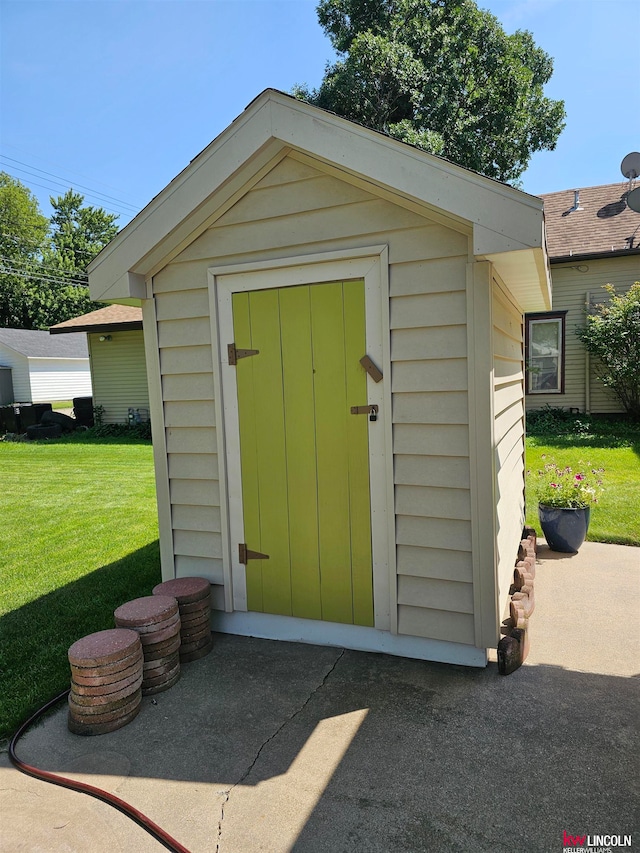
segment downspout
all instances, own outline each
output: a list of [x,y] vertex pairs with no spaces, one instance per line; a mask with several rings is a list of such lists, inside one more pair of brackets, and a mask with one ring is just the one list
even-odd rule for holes
[[[589,352],[585,347],[585,392],[584,396],[585,402],[585,414],[590,414],[591,412],[590,377],[590,356]],[[586,307],[588,312],[591,302],[591,292],[586,292]]]

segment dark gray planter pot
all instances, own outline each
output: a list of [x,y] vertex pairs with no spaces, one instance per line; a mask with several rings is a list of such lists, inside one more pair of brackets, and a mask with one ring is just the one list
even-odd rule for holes
[[568,553],[577,552],[586,538],[590,520],[590,508],[560,508],[538,504],[538,514],[543,534],[551,550]]

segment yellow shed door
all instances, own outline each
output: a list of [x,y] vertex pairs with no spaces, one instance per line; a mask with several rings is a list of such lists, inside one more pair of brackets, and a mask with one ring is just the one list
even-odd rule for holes
[[369,626],[373,626],[372,566],[368,442],[368,416],[350,414],[351,406],[367,404],[366,373],[358,361],[366,353],[364,281],[359,280],[238,293],[233,294],[234,337],[236,348],[259,350],[258,354],[237,359],[237,374],[245,545],[251,551],[268,555],[268,559],[246,559],[248,610]]

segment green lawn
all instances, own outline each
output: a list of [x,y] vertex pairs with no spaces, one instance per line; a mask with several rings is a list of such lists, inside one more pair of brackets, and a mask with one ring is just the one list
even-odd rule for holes
[[113,627],[113,609],[130,599],[148,594],[160,578],[157,520],[152,452],[150,442],[127,442],[121,439],[85,440],[80,437],[64,441],[28,443],[0,442],[0,582],[2,590],[0,608],[0,737],[7,737],[28,714],[69,685],[68,647],[77,639],[95,631]]
[[568,416],[557,420],[552,431],[547,423],[545,430],[537,431],[534,418],[526,443],[527,487],[527,524],[541,531],[537,515],[536,472],[552,459],[561,467],[568,465],[576,471],[605,468],[602,478],[604,491],[598,502],[592,508],[588,540],[640,546],[640,425],[633,425],[621,419],[594,419],[586,423],[578,418],[571,420]]

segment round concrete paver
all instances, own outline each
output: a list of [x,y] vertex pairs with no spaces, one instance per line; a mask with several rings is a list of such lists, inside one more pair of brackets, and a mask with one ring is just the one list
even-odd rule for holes
[[179,604],[188,604],[210,597],[210,584],[208,580],[197,577],[186,577],[173,579],[162,583],[153,588],[153,595],[159,595],[172,596],[177,599]]
[[94,667],[119,661],[131,655],[139,649],[140,639],[136,632],[128,629],[116,628],[102,631],[89,635],[75,642],[68,650],[68,656],[70,664],[82,667]]
[[115,623],[120,627],[127,627],[134,628],[140,626],[144,627],[157,623],[163,622],[178,613],[178,601],[173,597],[162,595],[152,595],[135,599],[120,606],[114,612]]

